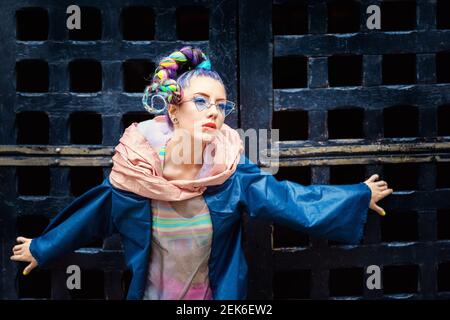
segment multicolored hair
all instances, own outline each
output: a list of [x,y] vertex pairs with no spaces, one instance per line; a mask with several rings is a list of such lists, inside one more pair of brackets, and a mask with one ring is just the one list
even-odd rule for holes
[[190,46],[186,46],[172,53],[168,56],[161,59],[153,75],[152,83],[145,88],[144,94],[142,100],[145,109],[152,114],[160,114],[165,113],[169,124],[172,125],[168,112],[168,105],[173,104],[178,105],[182,100],[184,95],[183,92],[190,84],[191,78],[200,76],[207,77],[217,80],[224,85],[222,80],[218,73],[212,69],[211,63],[207,56],[198,48],[193,48]]

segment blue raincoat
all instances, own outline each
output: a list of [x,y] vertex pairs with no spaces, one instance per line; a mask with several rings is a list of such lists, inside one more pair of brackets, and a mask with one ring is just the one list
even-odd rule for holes
[[[242,233],[242,214],[244,209],[253,218],[260,218],[304,232],[310,235],[353,244],[359,243],[362,237],[371,197],[371,189],[364,183],[341,185],[313,185],[305,186],[288,180],[278,181],[272,175],[263,173],[260,168],[245,156],[241,154],[241,160],[235,172],[221,185],[208,187],[202,194],[210,212],[213,228],[213,235],[209,267],[209,279],[214,299],[245,299],[247,294],[247,265],[241,243]],[[41,267],[77,249],[99,237],[107,237],[117,232],[121,235],[124,251],[125,262],[132,272],[132,278],[126,299],[142,299],[146,283],[151,246],[151,199],[113,187],[107,177],[102,184],[91,189],[73,201],[54,218],[41,236],[33,239],[29,249]]]

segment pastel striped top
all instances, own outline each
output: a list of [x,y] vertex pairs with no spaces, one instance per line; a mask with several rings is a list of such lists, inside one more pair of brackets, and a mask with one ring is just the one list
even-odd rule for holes
[[[155,300],[207,300],[212,299],[212,293],[209,285],[208,270],[208,262],[210,254],[212,237],[212,225],[209,211],[202,195],[182,201],[170,201],[152,200],[152,246],[146,287],[144,299]],[[158,150],[162,166],[164,164],[165,152],[165,145]]]

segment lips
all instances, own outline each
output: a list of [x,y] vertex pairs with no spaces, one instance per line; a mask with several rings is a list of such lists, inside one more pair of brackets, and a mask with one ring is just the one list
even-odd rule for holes
[[216,129],[216,127],[215,123],[209,122],[210,123],[206,123],[201,126],[203,127],[207,127],[211,128]]

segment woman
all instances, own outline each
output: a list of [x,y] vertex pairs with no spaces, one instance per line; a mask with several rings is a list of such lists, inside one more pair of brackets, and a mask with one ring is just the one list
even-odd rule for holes
[[23,272],[27,274],[38,265],[43,266],[101,236],[105,237],[117,232],[121,234],[125,260],[133,274],[127,299],[246,299],[247,265],[241,246],[241,216],[244,210],[253,218],[266,219],[316,236],[349,243],[360,243],[369,207],[384,216],[384,210],[375,204],[394,191],[383,181],[375,181],[379,178],[375,174],[363,183],[344,185],[316,185],[306,186],[290,181],[278,181],[272,176],[264,173],[243,154],[243,145],[237,131],[224,124],[224,119],[234,108],[234,103],[227,101],[225,87],[219,75],[211,69],[210,62],[200,49],[184,47],[160,61],[151,85],[146,88],[143,102],[146,109],[153,113],[165,112],[151,120],[133,124],[126,129],[117,147],[110,176],[101,184],[76,199],[56,216],[40,237],[30,239],[18,237],[19,245],[14,246],[12,260],[30,262]]

